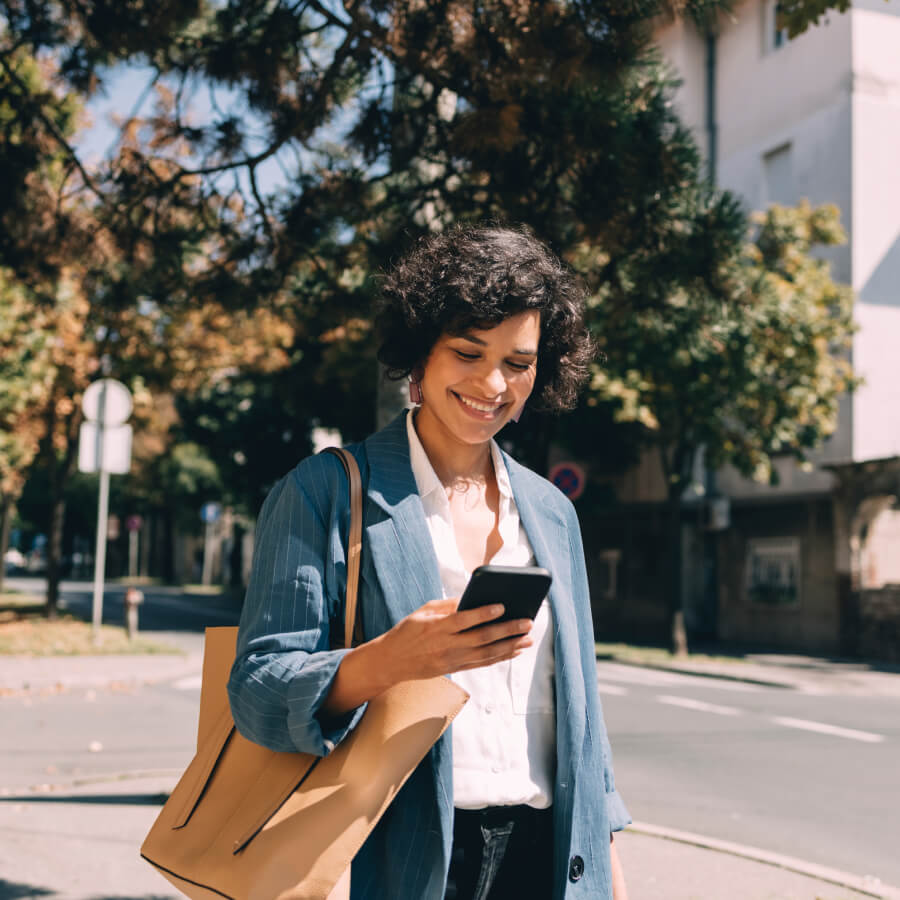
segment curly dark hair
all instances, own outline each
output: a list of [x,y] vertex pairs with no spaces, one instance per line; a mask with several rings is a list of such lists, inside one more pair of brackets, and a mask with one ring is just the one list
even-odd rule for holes
[[584,322],[585,290],[577,278],[547,247],[521,228],[459,225],[439,234],[424,237],[401,259],[385,279],[375,321],[376,334],[380,343],[377,358],[386,366],[388,378],[403,379],[424,364],[440,336],[494,327],[509,317],[528,310],[539,310],[541,325],[536,378],[530,404],[546,412],[573,408],[588,375],[596,347]]

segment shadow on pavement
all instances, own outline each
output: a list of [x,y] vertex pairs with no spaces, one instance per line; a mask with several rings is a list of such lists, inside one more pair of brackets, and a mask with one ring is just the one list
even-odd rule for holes
[[0,878],[0,900],[19,900],[23,898],[43,897],[55,895],[55,891],[30,885],[20,883],[10,882]]
[[[137,895],[132,894],[126,895],[117,895],[93,895],[87,900],[172,900],[172,895],[159,895],[153,894],[149,895],[145,894]],[[2,900],[2,895],[0,895],[0,900]]]
[[[105,794],[29,795],[8,796],[0,797],[0,803],[21,804],[21,803],[38,804],[54,803],[61,804],[131,805],[143,805],[162,806],[168,799],[168,793],[155,792],[146,794],[129,794],[115,793]],[[0,880],[0,900],[4,900],[6,896],[2,891],[3,882]]]

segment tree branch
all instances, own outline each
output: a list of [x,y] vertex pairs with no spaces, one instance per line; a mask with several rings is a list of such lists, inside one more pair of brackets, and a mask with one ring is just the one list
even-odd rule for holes
[[[63,149],[80,173],[86,185],[98,198],[103,199],[103,195],[81,162],[76,152],[53,122],[41,108],[37,113],[37,117],[44,125],[52,136]],[[0,54],[0,64],[7,75],[19,88],[26,96],[29,92],[27,86],[13,69],[9,65],[4,57]]]

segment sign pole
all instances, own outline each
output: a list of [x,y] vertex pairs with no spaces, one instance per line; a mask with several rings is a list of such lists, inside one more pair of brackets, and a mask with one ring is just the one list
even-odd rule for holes
[[212,574],[212,537],[213,523],[208,521],[205,525],[204,554],[203,557],[202,580],[202,585],[207,585],[211,584]]
[[201,519],[205,524],[203,565],[202,572],[202,584],[207,585],[212,583],[212,577],[214,524],[220,517],[222,510],[220,504],[211,502],[203,505],[201,509]]
[[99,645],[102,616],[106,547],[108,535],[108,517],[110,473],[127,473],[130,465],[132,428],[125,424],[133,409],[131,394],[125,386],[114,379],[104,378],[88,386],[82,398],[82,408],[85,418],[80,430],[78,465],[80,472],[99,473],[99,488],[92,613],[93,642]]
[[100,630],[102,618],[102,612],[108,518],[109,472],[105,469],[103,460],[104,424],[106,400],[106,384],[103,382],[100,395],[97,425],[96,464],[100,475],[96,544],[92,615],[92,634],[94,645],[100,644]]
[[131,529],[129,532],[129,577],[134,578],[138,575],[138,531]]
[[101,469],[98,505],[97,537],[95,555],[95,563],[93,597],[93,639],[95,644],[100,644],[100,630],[102,615],[105,569],[105,562],[108,524],[108,508],[110,475],[108,471]]

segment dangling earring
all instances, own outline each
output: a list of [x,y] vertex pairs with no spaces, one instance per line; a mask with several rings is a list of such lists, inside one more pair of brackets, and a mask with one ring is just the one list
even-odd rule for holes
[[409,381],[409,394],[410,402],[415,405],[421,405],[423,402],[423,396],[420,381],[411,377]]

